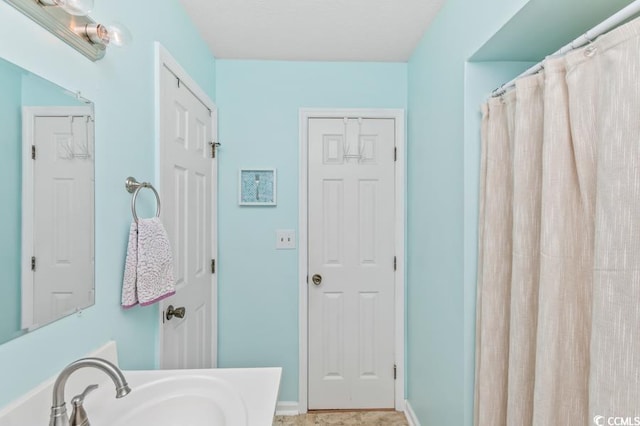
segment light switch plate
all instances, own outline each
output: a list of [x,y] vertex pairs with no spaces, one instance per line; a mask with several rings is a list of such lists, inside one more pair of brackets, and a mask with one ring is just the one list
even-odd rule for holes
[[296,239],[295,230],[289,229],[282,230],[276,230],[276,249],[296,249]]

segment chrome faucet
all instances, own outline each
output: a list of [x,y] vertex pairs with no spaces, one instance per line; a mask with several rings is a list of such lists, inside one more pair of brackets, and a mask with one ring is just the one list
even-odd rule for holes
[[[74,420],[74,425],[70,424],[66,409],[66,404],[64,399],[65,387],[67,381],[71,374],[80,368],[89,367],[93,367],[103,371],[109,376],[115,385],[116,389],[116,398],[121,398],[127,395],[131,391],[123,374],[115,365],[101,358],[84,358],[73,362],[63,369],[56,379],[53,389],[53,400],[51,410],[49,426],[79,426],[74,419],[78,416],[71,416]],[[77,401],[81,405],[82,401],[88,392],[95,388],[91,385],[83,394],[79,395],[80,399],[74,398],[74,411],[77,407]],[[81,425],[90,425],[82,408],[84,418]]]

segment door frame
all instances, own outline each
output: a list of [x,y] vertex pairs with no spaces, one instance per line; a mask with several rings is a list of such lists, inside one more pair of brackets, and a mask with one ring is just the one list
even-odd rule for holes
[[[154,45],[155,51],[155,83],[154,116],[155,138],[155,179],[160,197],[163,198],[163,189],[160,183],[160,170],[162,166],[163,154],[161,142],[161,119],[160,112],[161,76],[163,67],[165,67],[187,86],[190,91],[211,111],[212,137],[212,142],[217,141],[218,123],[218,111],[216,105],[179,63],[160,42],[155,41]],[[212,273],[211,278],[211,299],[212,315],[211,332],[212,336],[211,351],[211,362],[213,367],[217,367],[217,300],[218,296],[217,285],[217,273]],[[211,218],[212,224],[212,258],[217,259],[218,250],[216,237],[218,233],[217,206],[217,158],[211,158],[212,175],[213,183]],[[158,364],[161,369],[164,364],[164,355],[163,351],[164,333],[162,314],[166,302],[161,300],[158,318]]]
[[[46,324],[34,324],[34,311],[33,300],[35,293],[34,276],[29,259],[34,255],[35,247],[34,233],[35,225],[35,212],[34,208],[35,186],[34,176],[35,166],[32,156],[32,147],[35,135],[35,117],[54,117],[89,116],[94,120],[94,110],[92,105],[86,106],[28,106],[22,107],[22,197],[21,204],[22,210],[21,241],[22,245],[21,254],[21,272],[22,276],[21,285],[21,327],[31,330],[38,328]],[[92,237],[94,256],[95,256],[95,222]],[[93,283],[94,299],[95,305],[95,260],[94,263]],[[92,132],[93,142],[95,152],[95,132]],[[95,216],[95,186],[93,205]],[[95,177],[95,162],[94,164],[94,179]]]
[[405,368],[405,225],[406,221],[405,190],[406,173],[405,154],[406,145],[405,136],[405,109],[338,109],[316,108],[299,108],[299,256],[298,260],[299,306],[299,390],[298,412],[307,413],[308,405],[308,287],[307,281],[308,272],[308,120],[314,118],[352,118],[395,119],[395,145],[397,152],[395,171],[395,250],[397,258],[397,268],[395,272],[394,313],[395,320],[394,333],[394,348],[397,373],[395,384],[395,409],[403,412],[405,408],[405,379],[404,374]]

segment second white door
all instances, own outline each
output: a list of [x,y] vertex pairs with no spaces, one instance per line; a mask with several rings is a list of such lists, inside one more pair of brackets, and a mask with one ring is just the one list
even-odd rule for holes
[[[32,156],[24,164],[32,178],[28,186],[33,188],[32,200],[27,204],[34,207],[24,214],[25,226],[33,228],[33,253],[25,253],[25,264],[31,263],[31,274],[24,276],[23,289],[23,327],[28,328],[38,327],[93,304],[94,296],[93,204],[94,170],[93,115],[91,107],[26,107],[24,115],[31,137],[26,137],[27,148],[32,146]],[[31,288],[27,290],[26,283],[31,283]]]
[[313,118],[308,121],[308,209],[309,333],[308,409],[394,408],[394,331],[395,237],[394,228],[395,184],[394,177],[395,121],[391,119],[359,119]]
[[[173,73],[163,66],[161,77],[160,109],[161,123],[161,187],[163,198],[163,220],[173,249],[176,284],[176,294],[163,302],[162,368],[210,368],[213,363],[213,293],[214,278],[212,269],[214,228],[213,207],[215,184],[215,160],[211,158],[212,122],[211,112]],[[169,306],[185,309],[184,317],[167,317]]]

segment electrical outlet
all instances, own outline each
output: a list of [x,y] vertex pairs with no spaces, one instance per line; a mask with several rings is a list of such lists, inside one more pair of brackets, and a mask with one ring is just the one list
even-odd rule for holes
[[276,230],[276,249],[296,249],[295,230],[287,229],[285,230]]

